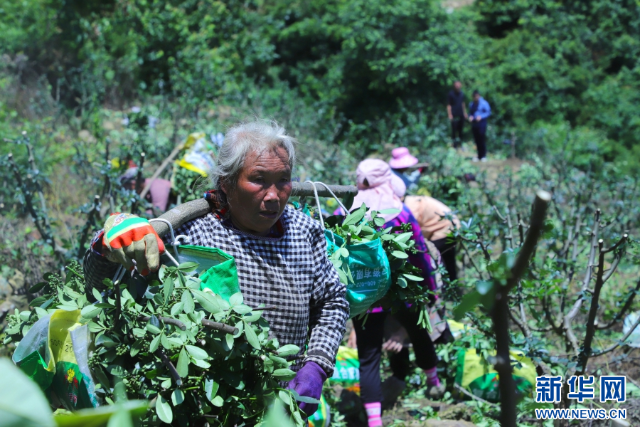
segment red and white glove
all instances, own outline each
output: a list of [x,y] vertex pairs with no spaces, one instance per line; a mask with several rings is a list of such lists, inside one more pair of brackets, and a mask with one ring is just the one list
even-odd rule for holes
[[160,256],[165,250],[164,244],[147,219],[126,213],[114,213],[107,220],[104,227],[103,246],[103,253],[109,260],[123,265],[128,269],[136,268],[140,274],[147,275],[151,272],[158,270],[160,262]]

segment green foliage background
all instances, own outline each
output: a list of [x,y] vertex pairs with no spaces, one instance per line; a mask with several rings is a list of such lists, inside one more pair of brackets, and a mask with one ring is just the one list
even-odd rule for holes
[[[327,142],[361,142],[368,151],[376,150],[382,142],[422,145],[440,127],[445,126],[444,97],[452,81],[461,78],[468,93],[478,87],[493,106],[496,135],[515,131],[520,138],[519,155],[524,156],[537,152],[558,152],[571,140],[583,150],[596,151],[604,159],[639,158],[635,136],[639,123],[634,110],[639,98],[638,73],[640,9],[636,0],[572,2],[544,0],[483,0],[453,11],[432,0],[374,2],[361,0],[276,1],[150,0],[38,0],[17,2],[2,0],[0,4],[0,53],[6,55],[5,71],[23,81],[37,79],[53,98],[80,115],[100,106],[122,106],[153,95],[166,95],[179,102],[186,102],[193,113],[214,103],[272,104],[274,117],[294,99],[301,101],[306,112],[294,124],[312,129],[317,137]],[[17,106],[3,99],[0,118],[7,127]]]

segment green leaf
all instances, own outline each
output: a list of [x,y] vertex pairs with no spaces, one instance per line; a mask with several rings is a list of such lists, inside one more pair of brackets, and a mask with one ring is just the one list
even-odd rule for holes
[[114,414],[110,417],[108,422],[107,427],[134,427],[133,421],[129,412],[123,409],[121,409]]
[[273,373],[272,375],[277,378],[284,381],[290,380],[294,378],[296,374],[295,372],[290,369],[286,368],[282,368],[280,369],[276,369]]
[[178,267],[179,271],[186,273],[193,271],[198,267],[198,263],[194,262],[183,262],[185,263],[181,263]]
[[173,346],[168,340],[165,334],[164,333],[159,336],[161,337],[160,340],[161,344],[165,349],[170,350],[174,347]]
[[189,369],[188,369],[190,361],[187,353],[183,347],[179,353],[179,357],[177,362],[176,369],[180,377],[184,378],[188,376],[188,373]]
[[131,357],[135,357],[142,349],[145,342],[141,340],[137,340],[131,345],[130,349],[130,353],[129,351]]
[[95,288],[92,288],[92,294],[96,300],[97,301],[99,302],[102,301],[102,296],[99,291]]
[[156,412],[160,420],[168,424],[172,423],[173,419],[173,415],[171,407],[167,400],[163,396],[158,396],[156,403]]
[[29,288],[28,292],[32,294],[34,294],[38,292],[44,288],[47,284],[47,282],[40,282],[36,284]]
[[408,257],[408,255],[404,252],[396,250],[391,253],[391,255],[399,259],[407,259]]
[[61,309],[67,311],[74,311],[78,310],[79,307],[74,303],[72,302],[65,302],[65,304],[61,304],[56,307],[59,309]]
[[97,337],[95,341],[96,346],[100,346],[101,345],[105,347],[115,347],[117,344],[112,338],[106,335],[102,334]]
[[464,295],[460,304],[453,309],[454,319],[458,322],[468,312],[473,310],[478,304],[480,299],[480,294],[475,290],[474,290]]
[[[43,305],[43,303],[44,303],[50,299],[46,296],[41,296],[36,298],[29,303],[29,306],[34,307],[39,307]],[[53,301],[53,297],[51,300]]]
[[161,329],[154,325],[150,323],[149,322],[146,326],[146,329],[150,332],[157,335],[158,333],[159,335],[162,331]]
[[403,275],[406,279],[419,282],[425,280],[421,277],[417,276],[411,274],[403,273]]
[[185,347],[190,356],[198,360],[205,360],[209,357],[206,351],[198,347],[190,345],[185,345]]
[[292,394],[296,401],[307,403],[315,404],[319,404],[320,400],[310,397],[306,396],[302,396],[295,391],[296,390],[291,390],[291,394]]
[[245,324],[245,335],[247,339],[247,340],[252,347],[259,350],[261,347],[256,334],[250,324]]
[[228,350],[232,350],[233,348],[234,343],[234,339],[233,335],[229,334],[226,334],[226,338],[225,336],[227,347],[230,349]]
[[291,395],[288,391],[284,390],[280,390],[278,394],[279,398],[287,405],[290,405],[291,403]]
[[102,310],[101,308],[97,307],[94,305],[88,305],[81,310],[81,316],[86,319],[92,319],[98,315]]
[[111,405],[100,406],[96,408],[79,410],[72,413],[68,413],[56,415],[54,419],[58,427],[100,427],[106,425],[109,427],[131,426],[127,422],[126,417],[118,414],[124,413],[131,417],[131,415],[138,417],[142,416],[147,412],[148,402],[140,400],[133,400]]
[[173,293],[174,287],[174,283],[173,278],[169,277],[163,282],[164,288],[163,286],[164,302],[166,304],[168,304],[171,297]]
[[54,427],[55,425],[49,405],[47,400],[38,386],[8,359],[0,359],[0,371],[3,385],[0,389],[0,425],[14,427]]
[[35,309],[34,309],[37,314],[39,319],[40,319],[49,315],[49,313],[45,310],[39,307],[35,307]]
[[243,315],[251,312],[252,310],[252,308],[248,306],[244,305],[238,305],[231,308],[237,313]]
[[397,281],[398,286],[399,286],[404,289],[405,288],[407,288],[408,284],[407,280],[403,277],[399,277]]
[[171,399],[171,400],[174,406],[180,405],[180,404],[184,402],[184,394],[182,390],[180,389],[176,389],[172,392]]
[[366,213],[367,209],[366,205],[363,203],[361,207],[349,214],[345,219],[343,223],[343,226],[355,225],[361,221]]
[[207,397],[208,400],[211,401],[215,398],[219,388],[219,384],[213,380],[209,378],[206,378],[204,384],[205,393]]
[[205,292],[193,290],[193,292],[199,304],[207,311],[213,314],[220,313],[221,309],[213,294]]
[[229,303],[230,303],[232,307],[238,305],[243,304],[243,296],[241,292],[238,292],[234,294],[229,298]]
[[193,365],[194,365],[203,369],[209,369],[211,366],[211,364],[204,360],[197,359],[193,359],[192,361]]
[[149,348],[149,352],[153,353],[158,349],[160,344],[160,340],[162,335],[157,335],[151,342]]
[[284,357],[298,354],[300,350],[301,349],[297,346],[290,344],[288,344],[281,347],[277,350],[277,354],[280,356]]
[[170,312],[173,317],[175,317],[182,312],[184,307],[184,303],[182,302],[178,302],[172,306]]
[[257,321],[262,316],[262,312],[258,309],[248,313],[248,314],[244,316],[243,320],[249,323]]
[[271,360],[275,363],[283,367],[288,367],[289,365],[286,359],[276,356],[270,354],[268,357]]
[[223,406],[224,402],[223,398],[220,396],[215,396],[211,401],[211,402],[214,406],[221,407]]
[[183,293],[181,299],[183,306],[183,311],[187,314],[193,313],[195,309],[195,304],[192,296],[190,291],[188,290],[184,292]]
[[397,243],[405,243],[412,237],[413,233],[411,232],[406,232],[408,233],[403,233],[395,235],[394,241]]

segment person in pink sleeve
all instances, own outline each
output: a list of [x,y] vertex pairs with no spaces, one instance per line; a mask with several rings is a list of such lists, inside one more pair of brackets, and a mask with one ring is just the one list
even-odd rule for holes
[[[395,193],[403,189],[404,184],[391,170],[390,166],[385,161],[374,159],[367,159],[359,164],[357,171],[357,179],[358,193],[354,199],[352,210],[360,207],[363,203],[372,210],[396,209],[395,213],[382,215],[385,220],[384,228],[410,223],[418,253],[410,255],[409,262],[420,269],[429,290],[435,290],[435,265],[427,250],[420,226],[408,208]],[[360,377],[361,397],[367,411],[369,427],[382,427],[381,414],[383,395],[380,373],[380,363],[382,352],[385,320],[389,313],[381,308],[377,307],[370,310],[365,324],[360,318],[353,318],[356,342],[360,364]],[[438,360],[434,345],[426,329],[418,327],[418,312],[404,305],[394,315],[406,330],[411,340],[416,358],[416,364],[423,369],[427,377],[427,396],[433,399],[440,398],[444,393],[446,387],[439,380],[436,367]],[[394,373],[402,380],[409,374],[410,363],[408,349],[391,355],[391,366]]]
[[[163,213],[166,211],[168,206],[171,192],[171,182],[165,179],[156,178],[156,179],[152,181],[149,191],[145,198],[156,209]],[[129,167],[125,173],[119,177],[120,184],[125,188],[131,190],[135,190],[139,192],[148,185],[151,179],[143,179],[140,185],[136,185],[136,181],[138,172],[138,167],[130,160]]]

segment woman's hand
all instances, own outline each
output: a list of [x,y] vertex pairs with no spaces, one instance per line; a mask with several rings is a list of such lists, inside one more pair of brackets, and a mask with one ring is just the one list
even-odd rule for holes
[[[288,388],[296,391],[301,396],[309,397],[320,400],[322,393],[323,384],[327,378],[327,374],[325,372],[319,365],[309,360],[297,373],[293,380],[290,381]],[[318,410],[318,404],[313,403],[299,402],[299,408],[309,416],[313,415]]]
[[390,352],[396,353],[400,353],[403,349],[403,345],[401,341],[395,339],[395,337],[393,337],[383,343],[382,348],[384,350]]
[[357,348],[357,341],[355,329],[351,329],[351,331],[347,342],[347,346],[354,349]]
[[129,269],[135,267],[143,276],[159,269],[160,256],[165,250],[163,242],[147,220],[132,214],[124,213],[115,213],[108,218],[104,227],[103,246],[102,253],[111,261],[122,265]]

